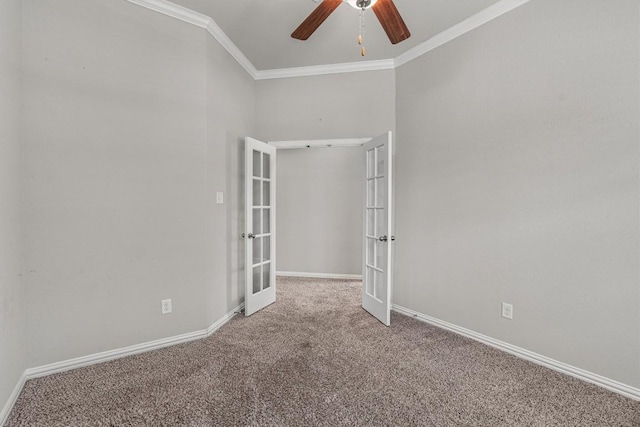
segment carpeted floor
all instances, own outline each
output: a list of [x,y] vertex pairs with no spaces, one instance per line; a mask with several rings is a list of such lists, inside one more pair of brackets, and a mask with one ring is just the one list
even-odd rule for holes
[[552,426],[640,426],[640,403],[528,362],[465,338],[394,313],[391,328],[385,327],[360,308],[360,282],[278,278],[278,302],[249,318],[237,316],[209,338],[42,378],[28,381],[8,421],[8,426],[138,426],[186,426],[338,426],[342,425],[455,426]]

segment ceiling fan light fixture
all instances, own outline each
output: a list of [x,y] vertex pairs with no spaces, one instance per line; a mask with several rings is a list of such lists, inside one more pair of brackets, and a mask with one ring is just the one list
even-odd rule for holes
[[372,7],[377,1],[378,0],[345,0],[349,5],[356,9],[368,9]]

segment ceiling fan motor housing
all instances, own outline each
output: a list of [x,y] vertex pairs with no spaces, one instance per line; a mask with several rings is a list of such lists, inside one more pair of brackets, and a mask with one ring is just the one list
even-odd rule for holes
[[367,9],[374,5],[375,4],[377,0],[345,0],[349,5],[357,9]]

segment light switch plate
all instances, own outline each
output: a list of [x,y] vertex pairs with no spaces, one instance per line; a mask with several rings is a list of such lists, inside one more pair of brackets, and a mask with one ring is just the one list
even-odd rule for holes
[[219,204],[223,204],[224,201],[223,192],[217,192],[216,195],[216,203]]

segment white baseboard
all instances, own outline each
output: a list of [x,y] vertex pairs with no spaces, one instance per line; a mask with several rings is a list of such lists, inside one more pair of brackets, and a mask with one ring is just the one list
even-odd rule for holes
[[0,426],[4,426],[12,409],[18,398],[27,379],[26,372],[23,372],[17,383],[4,406],[0,412]]
[[237,307],[228,313],[223,316],[222,318],[215,322],[206,329],[206,335],[207,337],[216,331],[234,317],[235,315],[240,313],[245,307],[245,303],[243,302]]
[[322,273],[298,272],[277,271],[276,274],[277,276],[288,277],[299,277],[312,278],[335,279],[360,280],[362,280],[362,275],[354,274],[344,274]]
[[207,337],[206,330],[201,330],[193,332],[170,337],[125,347],[66,360],[28,369],[25,371],[28,379],[37,378],[57,373],[75,369],[109,361],[120,358],[158,349],[169,346],[183,343]]
[[625,384],[582,369],[567,364],[510,344],[427,315],[412,310],[395,304],[393,304],[391,309],[401,314],[409,316],[430,324],[467,337],[534,363],[544,366],[553,370],[599,386],[611,391],[615,392],[635,400],[640,400],[640,389]]
[[4,407],[0,413],[0,427],[4,424],[20,393],[26,381],[32,379],[108,361],[166,347],[208,337],[226,323],[244,308],[244,303],[242,303],[206,329],[125,347],[62,361],[37,367],[26,369],[22,375]]

